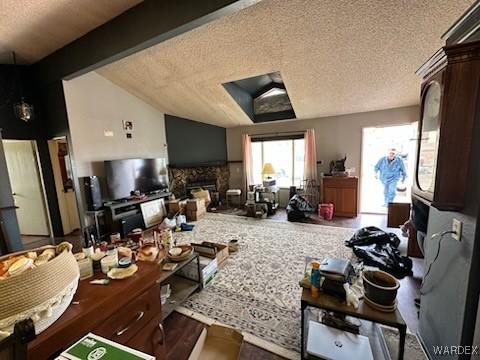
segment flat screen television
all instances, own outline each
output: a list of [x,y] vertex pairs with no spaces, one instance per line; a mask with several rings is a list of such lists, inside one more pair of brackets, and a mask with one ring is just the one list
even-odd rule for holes
[[110,199],[115,200],[126,198],[130,196],[132,191],[138,191],[142,193],[149,193],[168,188],[168,174],[165,158],[158,158],[156,159],[134,159],[112,160],[104,162],[107,185]]

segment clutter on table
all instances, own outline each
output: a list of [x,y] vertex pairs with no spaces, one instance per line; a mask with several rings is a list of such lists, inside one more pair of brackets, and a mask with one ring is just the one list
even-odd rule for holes
[[321,261],[307,256],[304,276],[299,283],[304,288],[310,289],[312,298],[317,298],[321,292],[334,296],[345,301],[356,309],[359,304],[359,300],[363,295],[363,289],[361,285],[361,276],[358,276],[350,261],[342,259],[329,257]]

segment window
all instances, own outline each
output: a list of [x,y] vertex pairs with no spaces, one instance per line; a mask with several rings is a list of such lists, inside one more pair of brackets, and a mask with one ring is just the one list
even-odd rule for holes
[[276,179],[277,186],[282,187],[288,187],[293,185],[300,186],[303,179],[304,171],[304,138],[299,139],[276,140],[268,141],[252,141],[252,155],[253,179],[255,184],[261,184],[263,179],[262,170],[264,164],[268,162],[272,164],[276,173],[273,177]]

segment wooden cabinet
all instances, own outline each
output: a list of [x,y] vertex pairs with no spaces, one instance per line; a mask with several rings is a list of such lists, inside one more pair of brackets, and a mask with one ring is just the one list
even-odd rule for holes
[[480,42],[474,42],[442,48],[416,72],[423,77],[421,92],[421,109],[419,126],[416,168],[413,190],[414,196],[424,199],[440,210],[460,210],[464,206],[471,155],[471,145],[474,122],[478,112],[480,89]]
[[157,284],[121,308],[122,309],[111,316],[103,323],[92,330],[97,335],[102,336],[116,342],[127,345],[129,340],[137,333],[143,329],[149,322],[153,318],[161,312],[159,287]]
[[167,357],[165,342],[165,335],[162,322],[161,316],[156,316],[144,326],[144,328],[128,341],[125,345],[143,352],[155,356],[156,360],[161,360]]
[[116,342],[155,356],[159,360],[165,358],[164,336],[162,322],[159,285],[156,285],[151,288],[135,299],[123,307],[112,316],[111,316],[102,324],[91,331],[97,335],[102,336]]
[[393,202],[388,204],[387,227],[398,228],[404,224],[405,222],[409,220],[410,216],[410,211],[411,207],[410,203],[397,203]]
[[335,216],[344,217],[356,217],[358,214],[358,177],[323,177],[323,203],[334,203],[334,212]]

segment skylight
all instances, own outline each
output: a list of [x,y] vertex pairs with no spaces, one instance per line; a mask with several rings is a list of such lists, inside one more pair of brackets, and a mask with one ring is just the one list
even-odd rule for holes
[[222,84],[225,88],[242,109],[250,118],[254,123],[289,119],[293,119],[296,117],[285,85],[280,72],[266,74],[252,77]]
[[259,99],[263,99],[267,97],[273,96],[284,95],[286,94],[286,90],[277,88],[272,88],[256,98]]
[[285,89],[273,88],[260,95],[253,100],[254,114],[256,115],[260,114],[275,113],[286,111],[291,111],[292,109],[291,103]]

